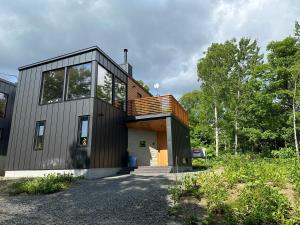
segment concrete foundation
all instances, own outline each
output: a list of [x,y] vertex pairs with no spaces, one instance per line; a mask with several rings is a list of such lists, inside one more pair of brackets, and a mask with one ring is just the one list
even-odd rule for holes
[[59,170],[23,170],[9,171],[5,171],[5,177],[10,178],[19,178],[26,177],[30,178],[35,177],[40,177],[45,176],[49,174],[59,174],[70,173],[74,175],[75,176],[83,176],[88,179],[94,179],[99,178],[116,175],[120,170],[120,168],[97,168],[93,169],[79,169]]

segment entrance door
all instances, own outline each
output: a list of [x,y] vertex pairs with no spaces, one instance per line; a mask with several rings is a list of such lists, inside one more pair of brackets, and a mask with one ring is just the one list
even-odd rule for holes
[[157,132],[157,139],[158,157],[158,165],[161,166],[168,166],[168,158],[167,141],[166,132]]

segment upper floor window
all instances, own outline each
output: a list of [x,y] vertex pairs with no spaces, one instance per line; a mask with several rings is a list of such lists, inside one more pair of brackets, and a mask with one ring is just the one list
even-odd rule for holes
[[113,83],[112,78],[112,74],[102,67],[103,66],[98,65],[98,72],[97,83],[96,94],[97,98],[101,99],[109,103],[112,103],[112,89]]
[[114,106],[118,108],[124,110],[122,111],[126,111],[126,84],[117,78],[115,80],[115,87]]
[[37,150],[42,150],[44,146],[44,141],[45,125],[45,121],[37,121],[36,124],[35,136],[34,149]]
[[142,95],[139,93],[137,93],[137,98],[142,98]]
[[4,118],[6,113],[6,109],[8,97],[7,94],[3,93],[0,92],[0,118]]
[[64,74],[65,70],[66,69],[62,68],[60,69],[43,72],[43,76],[41,96],[41,104],[44,104],[58,102],[62,101],[63,97],[64,79]]
[[67,91],[67,99],[75,99],[80,98],[89,97],[91,93],[91,73],[92,75],[91,68],[91,63],[84,63],[86,64],[82,64],[74,66],[69,67],[67,71],[68,82]]

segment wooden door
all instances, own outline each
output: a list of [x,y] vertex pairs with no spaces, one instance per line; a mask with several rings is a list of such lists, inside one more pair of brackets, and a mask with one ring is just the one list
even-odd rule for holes
[[166,132],[157,132],[157,140],[158,158],[158,165],[161,166],[168,166],[168,156],[167,141]]

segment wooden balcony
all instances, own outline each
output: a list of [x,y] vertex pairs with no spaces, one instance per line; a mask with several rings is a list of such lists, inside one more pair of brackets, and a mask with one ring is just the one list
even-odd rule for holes
[[187,126],[188,124],[188,115],[187,113],[175,98],[171,95],[166,95],[162,96],[152,97],[138,98],[133,100],[129,100],[128,103],[128,115],[131,116],[137,116],[154,114],[165,113],[171,113]]

